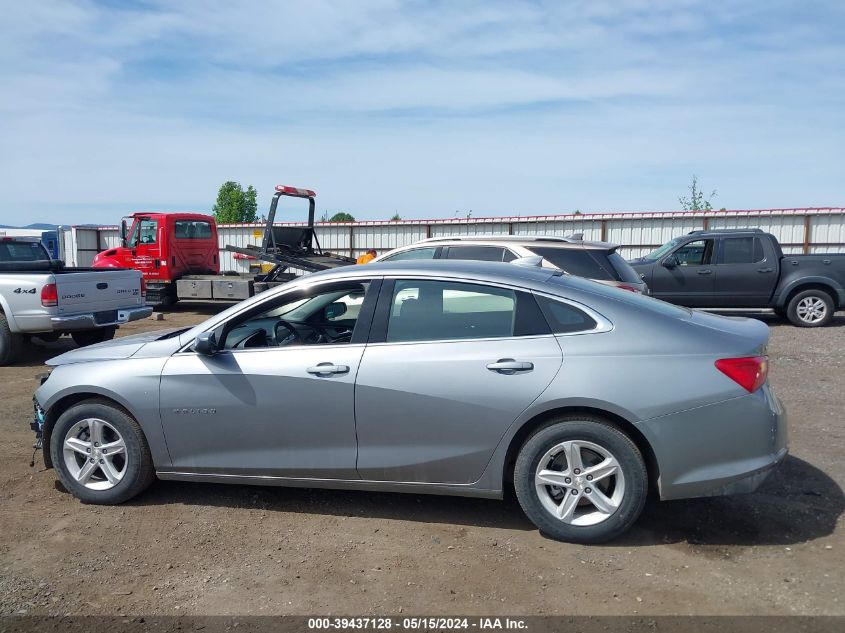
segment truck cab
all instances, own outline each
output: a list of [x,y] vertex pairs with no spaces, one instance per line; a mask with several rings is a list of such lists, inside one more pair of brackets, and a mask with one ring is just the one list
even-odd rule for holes
[[192,213],[135,213],[123,219],[121,227],[122,246],[101,252],[94,258],[93,267],[133,268],[141,271],[147,284],[149,302],[168,305],[176,300],[175,282],[181,278],[190,275],[215,275],[219,273],[219,248],[216,224],[212,216]]
[[723,310],[772,310],[800,327],[817,327],[828,324],[837,310],[845,306],[845,254],[829,253],[785,255],[776,237],[757,228],[697,230],[671,240],[651,253],[629,262],[650,288],[654,297],[689,307]]

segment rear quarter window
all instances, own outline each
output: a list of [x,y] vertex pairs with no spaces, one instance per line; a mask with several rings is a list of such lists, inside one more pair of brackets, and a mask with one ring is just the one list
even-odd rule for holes
[[596,321],[585,312],[567,303],[540,295],[534,295],[553,333],[560,334],[591,331],[597,327]]
[[617,252],[615,251],[607,254],[607,259],[609,263],[618,276],[619,281],[631,283],[642,283],[643,280],[633,267]]
[[527,249],[542,257],[555,266],[573,275],[590,279],[603,280],[617,280],[615,270],[605,261],[606,270],[599,260],[593,257],[590,251],[582,248],[560,248],[531,246]]

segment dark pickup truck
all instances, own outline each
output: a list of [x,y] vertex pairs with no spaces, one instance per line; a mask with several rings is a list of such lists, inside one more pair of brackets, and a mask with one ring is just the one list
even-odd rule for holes
[[650,288],[652,296],[673,303],[690,307],[720,309],[770,309],[801,327],[816,327],[828,324],[837,310],[845,307],[845,254],[784,255],[776,237],[759,229],[697,230],[673,239],[648,255],[630,262]]

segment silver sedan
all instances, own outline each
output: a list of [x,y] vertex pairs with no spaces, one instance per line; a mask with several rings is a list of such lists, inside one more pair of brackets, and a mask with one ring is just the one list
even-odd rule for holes
[[403,262],[350,267],[303,277],[238,304],[192,328],[143,334],[69,352],[48,362],[55,367],[35,395],[34,430],[44,441],[46,465],[54,467],[63,485],[85,503],[116,504],[138,495],[156,479],[397,491],[499,498],[511,483],[527,516],[547,535],[571,542],[592,543],[612,539],[631,526],[641,512],[650,489],[663,500],[753,491],[786,453],[785,413],[766,380],[768,327],[760,321],[709,315],[550,270],[514,264],[461,261]]

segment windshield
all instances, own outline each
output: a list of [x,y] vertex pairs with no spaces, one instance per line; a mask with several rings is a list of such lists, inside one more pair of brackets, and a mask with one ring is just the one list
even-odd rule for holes
[[646,261],[656,261],[674,249],[684,238],[682,237],[677,237],[662,245],[662,246],[643,257]]

